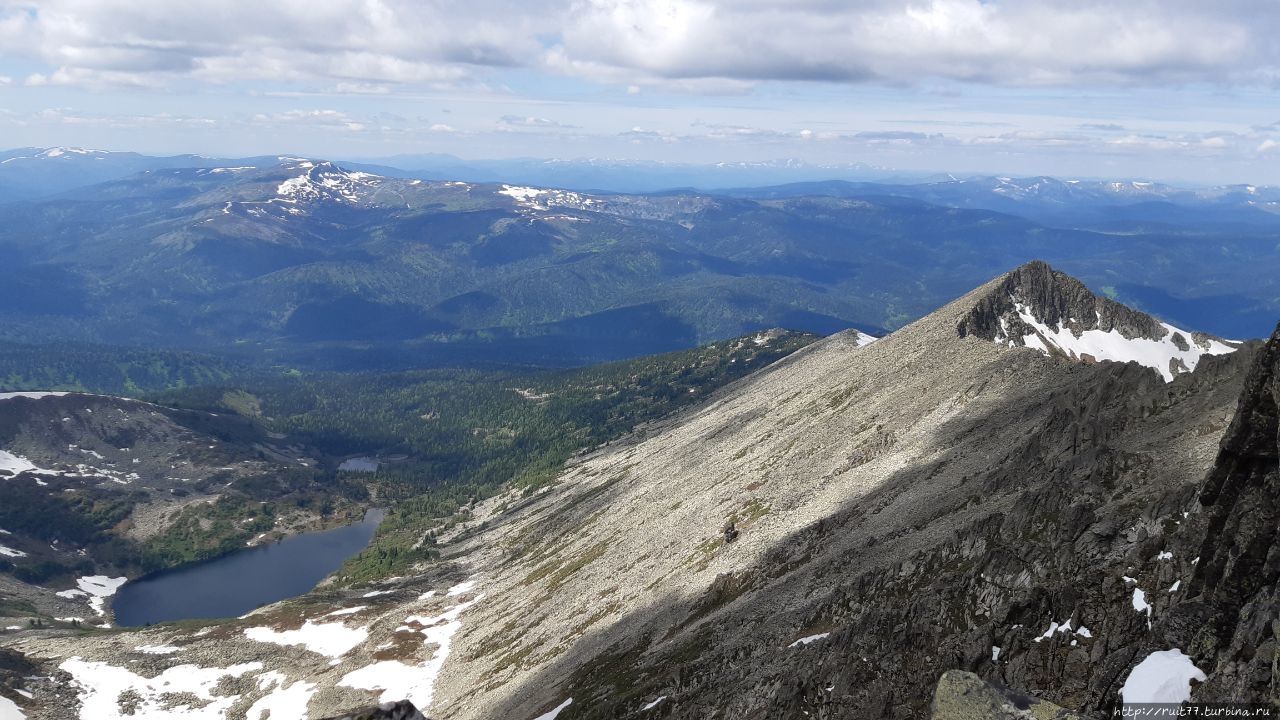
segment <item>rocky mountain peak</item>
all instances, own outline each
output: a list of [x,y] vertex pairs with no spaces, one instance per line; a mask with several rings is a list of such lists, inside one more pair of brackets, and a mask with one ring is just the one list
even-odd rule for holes
[[1194,369],[1203,355],[1215,355],[1233,352],[1239,345],[1201,333],[1183,330],[1107,298],[1095,295],[1082,282],[1039,261],[1032,261],[1012,271],[996,282],[992,290],[978,301],[958,325],[957,330],[961,337],[973,336],[1012,346],[1029,347],[1050,355],[1088,363],[1105,361],[1134,362],[1156,369],[1166,381]]

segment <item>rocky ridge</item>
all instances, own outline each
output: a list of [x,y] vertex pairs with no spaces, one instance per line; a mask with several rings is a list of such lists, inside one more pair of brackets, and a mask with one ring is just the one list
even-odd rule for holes
[[[835,335],[714,394],[706,403],[574,462],[551,490],[528,496],[510,493],[473,508],[473,519],[437,536],[442,562],[369,590],[325,590],[198,633],[163,627],[106,638],[25,638],[16,645],[30,661],[57,672],[72,658],[132,666],[147,678],[191,662],[228,669],[265,661],[247,681],[227,684],[230,708],[244,708],[273,692],[295,692],[315,717],[338,714],[365,701],[408,698],[437,718],[627,717],[911,718],[928,716],[935,682],[944,669],[958,668],[1067,708],[1100,712],[1116,707],[1126,675],[1151,650],[1180,646],[1206,667],[1191,644],[1169,645],[1197,571],[1188,539],[1212,513],[1200,512],[1197,493],[1235,409],[1255,347],[1203,357],[1195,369],[1165,382],[1160,373],[1134,363],[1078,363],[959,330],[978,307],[997,307],[1010,294],[1065,299],[1058,316],[1088,299],[1055,273],[1039,291],[1009,280],[1044,274],[1028,265],[867,346],[852,334]],[[363,636],[343,649],[263,645],[263,640],[334,623]],[[1204,642],[1244,669],[1260,654],[1225,631]],[[143,657],[118,643],[180,646],[180,653]],[[1257,590],[1245,585],[1232,596],[1266,616]],[[395,685],[399,673],[429,681]]]

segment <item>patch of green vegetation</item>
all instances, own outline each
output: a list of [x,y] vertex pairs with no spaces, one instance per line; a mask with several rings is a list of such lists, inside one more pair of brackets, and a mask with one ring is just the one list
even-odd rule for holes
[[252,394],[243,390],[230,390],[223,394],[222,401],[223,405],[242,416],[254,418],[260,417],[262,413],[260,401]]
[[225,382],[245,374],[245,368],[215,356],[185,351],[157,350],[65,343],[46,345],[29,345],[0,342],[0,391],[45,390],[85,391],[119,395],[137,396],[145,393]]
[[724,539],[720,536],[705,539],[696,546],[694,552],[685,560],[685,564],[693,568],[695,572],[700,572],[706,569],[720,548],[724,546]]
[[607,550],[611,543],[606,540],[595,544],[581,553],[564,561],[552,561],[541,566],[533,571],[521,583],[525,585],[532,584],[546,578],[548,589],[553,590],[563,584],[567,579],[580,570],[601,557]]
[[[760,346],[749,340],[730,340],[695,349],[572,370],[437,369],[398,373],[319,373],[260,376],[245,385],[189,388],[153,396],[161,404],[251,417],[269,431],[284,434],[333,458],[355,455],[403,456],[406,460],[382,464],[377,473],[359,478],[379,504],[390,508],[371,546],[345,564],[339,574],[342,582],[361,582],[400,573],[440,555],[426,539],[430,528],[446,526],[473,504],[512,486],[530,492],[551,483],[572,455],[624,435],[639,424],[656,420],[699,401],[709,392],[785,356],[817,339],[809,334],[787,334]],[[563,514],[607,489],[608,483],[556,510]]]
[[217,557],[244,548],[248,540],[275,527],[278,509],[272,504],[252,502],[242,498],[223,497],[214,502],[189,505],[182,509],[163,532],[148,539],[143,548],[142,565],[146,572]]
[[740,512],[732,514],[731,519],[739,529],[753,525],[758,519],[769,513],[769,508],[760,502],[758,498],[751,498]]

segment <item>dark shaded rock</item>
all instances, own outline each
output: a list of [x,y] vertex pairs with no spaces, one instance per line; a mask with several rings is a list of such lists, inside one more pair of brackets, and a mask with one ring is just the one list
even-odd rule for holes
[[[1093,329],[1104,331],[1118,330],[1125,338],[1162,339],[1168,331],[1154,318],[1106,298],[1097,297],[1083,283],[1068,275],[1054,270],[1043,261],[1033,261],[1012,271],[998,288],[977,303],[967,317],[960,321],[957,330],[961,337],[974,336],[989,340],[1007,339],[1021,346],[1023,337],[1033,331],[1018,316],[1015,305],[1020,303],[1028,307],[1036,320],[1052,327],[1065,326],[1076,332]],[[1180,346],[1186,344],[1186,340],[1180,336]]]
[[1189,593],[1203,619],[1193,639],[1191,654],[1209,673],[1209,680],[1196,691],[1196,699],[1248,702],[1274,702],[1280,695],[1280,669],[1275,662],[1280,626],[1280,502],[1280,326],[1256,357],[1248,376],[1238,409],[1221,443],[1220,452],[1199,496],[1208,519]]
[[410,701],[404,700],[398,702],[382,704],[365,708],[349,713],[324,720],[428,720]]

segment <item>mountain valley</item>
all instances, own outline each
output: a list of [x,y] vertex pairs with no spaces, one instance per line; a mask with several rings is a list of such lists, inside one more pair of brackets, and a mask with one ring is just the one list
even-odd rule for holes
[[[1173,328],[1100,296],[1042,263],[1030,263],[873,343],[851,330],[808,345],[619,440],[570,459],[548,485],[507,488],[411,531],[434,552],[405,571],[325,584],[312,593],[225,622],[159,626],[128,631],[25,632],[0,639],[48,680],[4,679],[36,699],[27,716],[38,720],[81,705],[95,717],[159,717],[179,706],[253,717],[259,709],[290,707],[324,718],[375,701],[411,700],[435,718],[714,717],[924,718],[941,672],[959,668],[1089,714],[1140,699],[1127,680],[1145,657],[1184,652],[1207,679],[1194,697],[1262,701],[1275,697],[1274,647],[1264,627],[1277,576],[1266,555],[1275,523],[1244,521],[1253,512],[1270,513],[1266,492],[1275,475],[1273,372],[1277,343],[1236,343]],[[1166,354],[1110,357],[1108,351],[1151,344]],[[1066,339],[1110,336],[1083,353]]]

